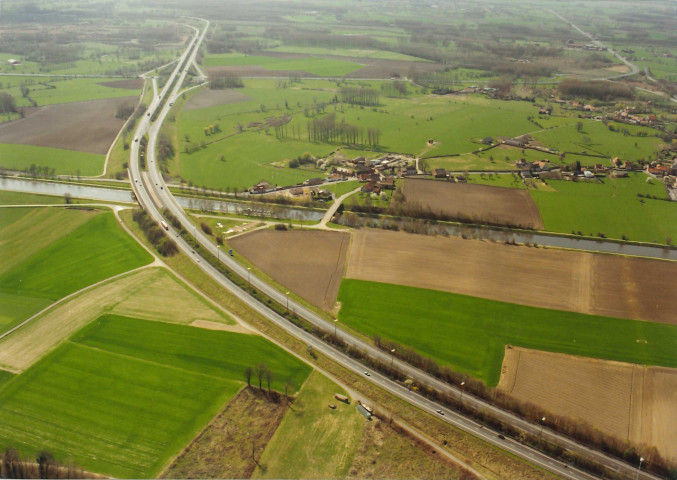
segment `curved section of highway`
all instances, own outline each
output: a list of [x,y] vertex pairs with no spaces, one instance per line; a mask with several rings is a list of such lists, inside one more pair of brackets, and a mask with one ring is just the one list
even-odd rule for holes
[[[202,246],[243,279],[249,279],[252,285],[282,305],[289,301],[289,306],[296,314],[325,331],[334,332],[335,324],[326,320],[265,283],[226,254],[221,255],[218,247],[196,227],[192,223],[169,191],[159,170],[155,156],[155,148],[160,127],[180,91],[180,87],[209,26],[208,20],[198,19],[206,23],[202,32],[193,26],[195,33],[164,88],[148,109],[150,115],[144,116],[135,133],[135,139],[139,139],[148,132],[149,137],[147,151],[148,173],[141,172],[139,165],[139,144],[136,140],[132,143],[130,162],[130,177],[138,202],[157,223],[164,221],[160,210],[165,207],[179,220],[181,224]],[[480,438],[532,463],[566,478],[590,480],[596,477],[555,460],[540,452],[510,439],[499,437],[497,433],[411,391],[375,371],[369,371],[369,380],[394,395],[435,415],[438,410],[445,412],[440,418]],[[310,346],[331,358],[345,368],[362,375],[366,371],[363,365],[281,317],[228,280],[213,267],[194,252],[192,247],[170,225],[169,232],[181,250],[199,266],[209,276],[255,311]],[[607,456],[493,406],[466,393],[462,400],[477,409],[491,410],[496,417],[507,423],[536,435],[542,430],[542,438],[582,455],[625,475],[635,475],[636,467]],[[461,391],[401,361],[393,359],[398,368],[419,383],[460,398]],[[338,329],[337,334],[342,341],[365,352],[384,363],[391,362],[390,356],[358,338]],[[649,480],[658,478],[641,471],[641,478]],[[157,120],[151,124],[151,119],[157,112]],[[166,97],[161,111],[156,111]]]

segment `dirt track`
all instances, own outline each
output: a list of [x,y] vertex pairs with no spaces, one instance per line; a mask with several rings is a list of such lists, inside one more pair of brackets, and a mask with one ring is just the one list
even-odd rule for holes
[[22,144],[71,150],[100,154],[106,154],[115,137],[125,121],[115,117],[119,105],[136,105],[137,97],[120,97],[109,99],[51,105],[26,109],[26,117],[0,126],[0,143]]
[[237,91],[232,89],[216,90],[206,88],[203,89],[188,100],[184,107],[185,111],[204,108],[218,105],[222,105],[246,101],[253,100],[252,98]]
[[346,255],[350,238],[349,234],[345,233],[324,231],[302,231],[298,230],[288,231],[260,230],[228,240],[230,244],[237,253],[242,255],[275,280],[311,303],[326,310],[330,310],[334,307],[345,268]]
[[677,451],[673,448],[677,434],[677,369],[658,367],[647,367],[625,363],[578,357],[513,347],[507,348],[499,388],[522,400],[529,401],[555,413],[583,419],[600,430],[635,443],[656,446],[663,455],[677,462]]
[[484,241],[417,235],[371,229],[360,229],[354,233],[348,259],[347,277],[351,278],[426,288],[539,307],[676,324],[677,298],[668,279],[674,277],[677,263],[550,249],[506,245]]
[[440,181],[417,179],[406,179],[404,187],[404,193],[408,202],[419,202],[422,206],[430,208],[434,212],[452,216],[461,215],[468,219],[502,225],[515,225],[530,228],[543,229],[543,224],[537,206],[526,190]]

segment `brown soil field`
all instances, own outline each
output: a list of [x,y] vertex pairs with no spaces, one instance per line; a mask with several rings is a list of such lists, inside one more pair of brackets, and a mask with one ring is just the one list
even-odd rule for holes
[[255,447],[255,456],[259,457],[277,428],[288,408],[283,397],[278,401],[271,401],[266,394],[254,388],[244,388],[229,403],[175,460],[159,478],[249,478],[257,466],[252,457],[252,442]]
[[105,154],[125,121],[115,117],[119,105],[136,105],[137,97],[121,97],[117,98],[51,105],[26,109],[26,117],[19,120],[0,125],[0,143],[6,143],[30,145],[80,151],[98,154]]
[[232,89],[220,90],[207,89],[203,89],[188,100],[184,107],[184,110],[194,110],[218,105],[222,105],[246,101],[253,100],[252,98],[237,91]]
[[272,70],[268,70],[262,67],[255,65],[243,65],[241,66],[226,66],[208,67],[204,69],[208,76],[218,75],[225,73],[242,77],[288,77],[291,75],[296,75],[304,77],[312,77],[317,76],[304,71],[287,70],[283,71]]
[[260,230],[230,239],[229,243],[237,253],[241,254],[273,279],[311,303],[325,310],[331,310],[335,304],[341,280],[345,271],[346,255],[351,235],[345,233],[322,231],[304,231],[298,230],[288,231]]
[[453,237],[428,236],[371,229],[359,229],[354,234],[348,257],[347,277],[357,279],[419,287],[538,307],[676,324],[677,298],[669,282],[664,280],[675,275],[677,264],[671,262],[551,249],[506,245],[487,241],[469,240]]
[[117,81],[102,82],[101,85],[113,88],[132,89],[136,90],[142,88],[144,83],[143,79],[137,78],[131,78],[133,79],[115,80]]
[[543,229],[543,224],[537,206],[526,190],[460,183],[415,179],[406,179],[404,186],[404,192],[407,202],[417,202],[434,212],[452,216],[459,215],[469,219],[506,225],[517,225],[530,228]]
[[603,432],[640,444],[655,446],[664,457],[677,461],[677,452],[674,447],[677,434],[677,369],[652,367],[545,352],[507,346],[504,360],[499,388],[522,400],[534,403],[557,414],[582,419]]

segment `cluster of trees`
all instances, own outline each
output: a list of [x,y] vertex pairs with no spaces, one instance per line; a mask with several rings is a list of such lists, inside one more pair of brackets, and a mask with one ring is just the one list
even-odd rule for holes
[[348,124],[344,122],[336,122],[336,114],[332,113],[321,118],[310,120],[307,124],[308,137],[309,141],[318,142],[339,143],[359,145],[360,144],[375,147],[379,146],[381,132],[378,128],[365,128]]
[[210,76],[209,88],[215,90],[229,89],[236,88],[243,88],[244,84],[241,77],[226,73],[217,73]]
[[140,209],[134,211],[133,216],[134,221],[140,226],[149,242],[155,247],[160,254],[166,257],[175,255],[178,251],[178,247],[175,241],[167,236],[165,231],[149,216],[145,210]]
[[207,136],[221,132],[221,129],[219,124],[211,124],[205,127],[204,128],[204,132],[206,136]]
[[259,363],[254,367],[249,366],[245,368],[244,373],[245,378],[249,387],[251,387],[251,383],[252,377],[255,377],[258,383],[259,388],[262,392],[263,389],[262,386],[264,381],[266,382],[268,391],[270,394],[271,388],[270,386],[272,381],[273,375],[270,369],[263,363]]
[[604,101],[608,101],[616,99],[633,99],[633,94],[632,89],[627,85],[602,81],[585,81],[572,78],[568,78],[559,83],[559,89],[560,95],[571,97],[582,97],[596,99]]
[[367,106],[375,106],[379,105],[380,91],[372,88],[358,87],[352,87],[346,86],[341,88],[339,92],[340,100],[344,103]]
[[314,164],[316,160],[314,156],[310,152],[306,152],[296,158],[289,161],[289,168],[297,168],[301,165]]
[[384,96],[391,97],[407,96],[408,90],[406,82],[400,81],[391,82],[386,82],[381,85],[381,92]]
[[16,449],[12,448],[8,448],[0,456],[0,478],[25,479],[80,479],[92,477],[82,469],[71,463],[64,465],[54,459],[53,455],[47,451],[40,452],[35,459],[21,458]]
[[158,142],[158,151],[157,149],[158,159],[161,170],[166,173],[168,172],[168,163],[169,159],[173,158],[175,154],[174,146],[172,141],[168,134],[163,132],[159,135]]
[[13,96],[7,93],[3,92],[0,95],[0,114],[17,113],[17,109],[15,100]]
[[135,110],[135,106],[131,103],[125,103],[117,105],[116,113],[115,117],[119,119],[125,120],[133,114]]

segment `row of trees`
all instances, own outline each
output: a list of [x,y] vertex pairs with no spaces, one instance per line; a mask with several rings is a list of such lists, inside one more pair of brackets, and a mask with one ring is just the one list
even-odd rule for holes
[[582,97],[607,101],[617,99],[633,99],[633,94],[632,89],[627,85],[602,81],[585,81],[572,78],[568,78],[561,81],[558,88],[561,95],[573,97]]
[[352,144],[356,145],[360,144],[375,147],[379,146],[381,132],[378,128],[366,128],[349,124],[344,122],[336,122],[336,114],[332,113],[324,117],[311,120],[307,123],[307,131],[309,141],[317,142],[340,143]]
[[233,88],[243,88],[244,84],[241,77],[226,73],[217,73],[210,76],[209,88],[213,90],[219,90]]
[[178,251],[178,247],[175,241],[167,236],[165,231],[149,216],[145,210],[140,209],[134,211],[133,216],[134,221],[140,226],[149,242],[155,247],[160,254],[166,257],[175,255]]
[[269,394],[271,390],[271,384],[273,375],[270,369],[263,363],[259,363],[254,367],[249,366],[245,368],[244,373],[245,378],[249,387],[251,387],[251,383],[252,377],[255,377],[258,382],[259,389],[262,391],[263,390],[262,385],[265,380]]
[[379,90],[371,88],[344,86],[339,91],[339,95],[341,102],[351,104],[367,106],[375,106],[379,105],[380,94]]
[[8,448],[0,455],[1,459],[0,468],[0,478],[25,479],[79,479],[92,477],[82,469],[71,463],[64,465],[54,459],[53,455],[47,451],[40,452],[35,459],[21,458],[17,450],[13,448]]

